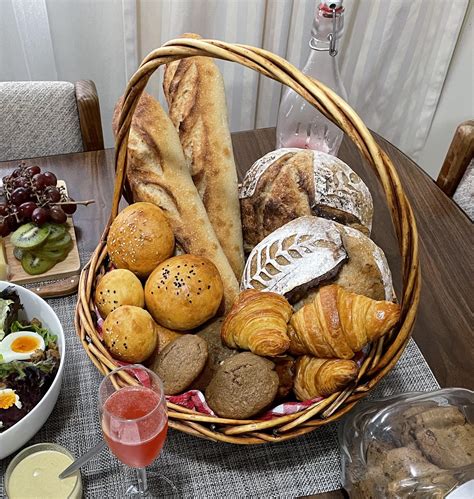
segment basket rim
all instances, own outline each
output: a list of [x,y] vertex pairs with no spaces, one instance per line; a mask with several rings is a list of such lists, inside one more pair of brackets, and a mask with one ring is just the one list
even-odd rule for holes
[[115,160],[116,172],[111,213],[97,248],[81,272],[75,318],[76,331],[87,353],[98,370],[104,375],[115,367],[113,360],[96,334],[94,320],[93,288],[107,254],[106,239],[109,227],[117,214],[126,179],[128,137],[135,108],[150,77],[160,66],[179,59],[196,56],[207,56],[241,64],[292,88],[337,125],[346,133],[375,172],[384,192],[399,245],[402,267],[401,319],[393,332],[372,344],[355,384],[320,401],[299,412],[264,421],[258,419],[240,420],[207,416],[168,402],[170,427],[196,436],[230,443],[255,444],[287,440],[312,431],[343,416],[387,374],[399,359],[410,337],[419,301],[421,281],[419,261],[418,233],[412,208],[405,194],[396,170],[389,157],[377,143],[361,119],[345,101],[322,83],[305,75],[284,59],[263,49],[246,45],[226,43],[221,41],[191,38],[179,38],[170,41],[147,55],[127,85],[118,125]]

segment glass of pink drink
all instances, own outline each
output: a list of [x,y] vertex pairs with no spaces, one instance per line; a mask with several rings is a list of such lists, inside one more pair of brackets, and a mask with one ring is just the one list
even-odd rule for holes
[[[166,437],[168,426],[168,419],[165,399],[162,382],[156,374],[140,365],[131,365],[118,368],[107,375],[101,383],[99,389],[99,404],[103,434],[111,452],[124,464],[137,469],[138,486],[132,485],[127,490],[128,496],[135,496],[148,497],[146,470],[146,466],[150,465],[160,453]],[[124,372],[143,381],[133,386],[122,386],[120,371]]]

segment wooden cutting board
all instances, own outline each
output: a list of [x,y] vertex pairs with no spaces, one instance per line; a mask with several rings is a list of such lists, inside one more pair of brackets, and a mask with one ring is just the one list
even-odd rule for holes
[[[7,261],[10,271],[9,281],[18,284],[28,284],[38,282],[45,282],[44,288],[48,290],[48,296],[60,296],[69,294],[77,289],[77,276],[80,271],[81,265],[72,217],[68,217],[67,224],[68,230],[73,242],[73,246],[67,257],[64,261],[58,263],[47,272],[37,275],[30,275],[23,270],[21,262],[16,259],[13,253],[14,247],[10,240],[10,236],[4,237]],[[44,295],[42,292],[43,284],[37,288],[33,289],[37,294]],[[59,180],[58,185],[66,187],[64,181]],[[52,283],[47,282],[56,280],[62,280],[64,282]],[[71,277],[75,279],[66,279]]]
[[10,240],[10,236],[4,238],[7,260],[10,270],[10,276],[9,281],[18,284],[23,284],[62,279],[78,274],[80,267],[80,261],[72,218],[68,218],[67,224],[69,233],[74,244],[66,259],[58,263],[47,272],[37,275],[30,275],[23,270],[21,262],[16,259],[13,253],[14,247]]

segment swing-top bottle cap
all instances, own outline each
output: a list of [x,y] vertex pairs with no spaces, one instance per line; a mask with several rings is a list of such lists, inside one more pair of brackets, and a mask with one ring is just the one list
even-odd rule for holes
[[342,8],[343,4],[343,0],[321,0],[320,3],[320,9],[328,11],[332,11],[333,9],[338,10]]

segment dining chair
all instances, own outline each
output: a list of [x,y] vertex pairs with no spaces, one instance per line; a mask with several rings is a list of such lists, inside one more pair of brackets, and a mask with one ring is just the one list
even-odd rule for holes
[[104,148],[98,94],[94,83],[89,80],[80,80],[75,83],[60,81],[28,81],[0,82],[0,161],[4,161],[76,152],[90,151]]
[[474,120],[469,120],[460,124],[457,128],[447,154],[436,182],[439,187],[458,204],[461,209],[465,212],[472,221],[474,221]]

